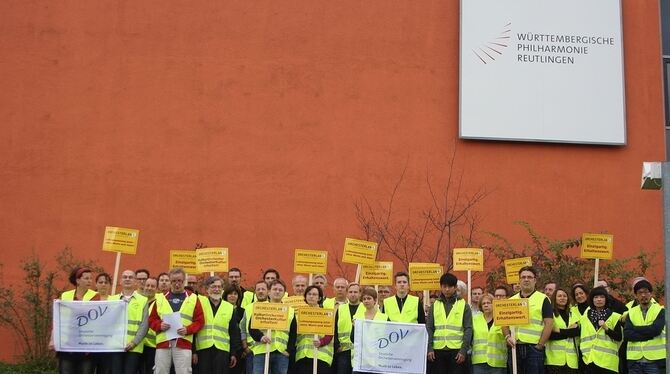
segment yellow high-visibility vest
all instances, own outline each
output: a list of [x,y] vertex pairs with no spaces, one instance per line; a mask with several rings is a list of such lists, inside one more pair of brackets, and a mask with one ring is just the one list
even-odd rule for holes
[[[534,345],[539,343],[542,333],[544,327],[544,323],[542,315],[542,306],[546,298],[546,295],[538,291],[536,291],[527,299],[529,303],[530,321],[529,325],[524,325],[518,326],[516,339],[521,343],[532,344]],[[520,299],[520,293],[517,293],[509,299]]]
[[[563,366],[567,365],[569,368],[576,369],[578,368],[578,355],[574,338],[565,338],[567,339],[555,340],[551,340],[547,341],[545,348],[546,357],[545,362],[546,365],[557,366]],[[565,329],[568,327],[561,316],[554,316],[554,326],[560,329]],[[578,312],[574,314],[571,310],[569,317],[569,321],[568,325],[572,325],[578,323],[581,316]]]
[[[128,302],[127,309],[127,316],[128,320],[127,331],[127,344],[133,340],[142,322],[144,308],[147,302],[147,298],[135,291]],[[144,345],[144,339],[139,344],[132,349],[131,352],[142,353]],[[122,300],[122,294],[116,294],[118,295],[113,295],[108,298],[110,300]]]
[[[179,309],[182,325],[184,328],[192,324],[194,310],[198,300],[196,295],[192,293],[185,298]],[[165,315],[173,313],[172,307],[164,294],[157,294],[156,296],[155,307],[158,314],[161,319]],[[159,331],[156,336],[156,343],[159,344],[168,341],[167,334],[163,331]],[[192,335],[188,335],[181,337],[181,338],[192,343],[193,338]]]
[[210,301],[207,296],[199,296],[200,302],[202,306],[204,315],[205,323],[202,329],[196,335],[196,350],[202,350],[214,346],[220,351],[230,352],[230,337],[228,327],[234,312],[234,306],[227,302],[221,300],[218,308],[216,314],[214,314]]
[[489,328],[483,313],[478,313],[473,315],[473,329],[472,364],[481,364],[485,363],[492,367],[506,367],[507,363],[507,351],[506,340],[501,328],[494,324]]
[[418,322],[418,316],[419,298],[412,295],[408,295],[403,305],[402,311],[401,312],[395,296],[391,296],[385,299],[384,300],[384,311],[388,316],[389,320],[395,322],[414,323]]
[[[652,339],[645,341],[629,341],[627,345],[627,360],[638,360],[643,359],[654,361],[666,358],[666,329],[664,327],[662,332]],[[635,326],[651,326],[660,313],[664,312],[663,308],[656,303],[651,303],[645,317],[642,313],[641,307],[638,305],[629,310],[628,317],[629,321]]]
[[[70,290],[62,293],[60,299],[64,301],[74,301],[75,295],[76,290]],[[95,290],[88,289],[84,295],[82,299],[82,301],[89,301],[98,294]]]
[[433,339],[433,349],[460,349],[463,342],[463,320],[466,302],[462,299],[458,299],[452,307],[448,316],[445,313],[445,309],[443,301],[439,299],[434,302],[432,310],[435,329]]
[[[338,338],[341,349],[343,351],[351,350],[353,346],[350,335],[352,330],[353,325],[352,322],[354,318],[350,313],[349,304],[341,304],[338,308]],[[358,305],[356,310],[355,315],[359,313],[359,311],[365,311],[365,308],[362,303]]]
[[[610,337],[606,335],[605,330],[601,327],[596,330],[588,317],[588,308],[580,320],[581,331],[580,338],[580,350],[582,353],[582,359],[586,365],[593,363],[598,366],[612,371],[617,372],[619,360],[618,355],[618,350],[620,342],[613,341]],[[613,313],[605,322],[609,329],[614,329],[621,316],[619,313]]]

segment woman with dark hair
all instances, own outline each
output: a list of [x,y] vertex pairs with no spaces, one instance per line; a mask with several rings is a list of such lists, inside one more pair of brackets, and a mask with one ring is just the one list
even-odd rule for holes
[[578,322],[581,316],[577,310],[571,308],[571,301],[567,292],[562,287],[557,287],[552,295],[551,300],[553,307],[554,321],[553,330],[547,343],[545,351],[546,359],[545,357],[546,372],[558,374],[565,373],[577,373],[579,366],[579,357],[575,339],[580,334],[580,330]]
[[581,318],[580,323],[581,330],[580,339],[580,349],[582,353],[582,359],[586,366],[586,373],[617,373],[619,364],[618,349],[619,343],[622,339],[622,331],[620,319],[621,315],[612,311],[611,306],[608,301],[608,294],[605,288],[601,287],[595,287],[589,294],[588,298],[589,302],[589,307]]
[[[222,298],[235,307],[232,319],[238,326],[244,315],[244,310],[241,306],[242,297],[239,296],[243,294],[239,286],[233,284],[229,284],[224,289]],[[246,359],[242,358],[241,351],[235,352],[230,352],[238,358],[236,366],[230,369],[230,374],[240,374],[245,373],[246,367]]]
[[[333,335],[320,336],[312,334],[299,334],[297,337],[295,365],[296,373],[301,374],[311,374],[313,371],[313,358],[316,350],[317,358],[317,372],[322,373],[329,373],[332,362],[334,353],[333,342]],[[305,301],[310,308],[321,308],[321,304],[324,296],[320,287],[313,285],[309,285],[305,290]]]
[[112,281],[110,275],[107,273],[101,273],[96,276],[95,284],[97,292],[99,296],[100,300],[106,300],[110,296],[111,286]]
[[571,295],[574,304],[571,308],[571,313],[578,313],[581,317],[589,306],[588,301],[589,289],[585,285],[580,283],[577,283],[572,286],[571,291]]
[[[91,289],[93,279],[91,270],[84,267],[77,267],[72,270],[69,277],[69,281],[76,288],[71,290],[63,292],[60,297],[60,300],[67,301],[91,301],[100,300],[99,294]],[[70,352],[57,352],[59,364],[59,373],[64,374],[93,374],[95,363],[92,355],[88,353]],[[53,336],[49,346],[50,349],[54,349]]]

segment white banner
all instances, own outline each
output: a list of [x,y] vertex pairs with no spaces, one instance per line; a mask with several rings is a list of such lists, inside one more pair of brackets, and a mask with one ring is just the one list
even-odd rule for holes
[[125,350],[127,325],[127,303],[119,300],[113,301],[69,301],[55,300],[53,306],[53,335],[55,350],[67,352],[121,352]]
[[376,373],[417,374],[426,374],[426,362],[428,337],[425,325],[421,324],[411,324],[365,320],[355,320],[355,327],[354,345],[353,354],[353,362],[354,370]]
[[622,145],[626,142],[624,78],[621,0],[461,0],[460,77],[460,134],[461,138]]

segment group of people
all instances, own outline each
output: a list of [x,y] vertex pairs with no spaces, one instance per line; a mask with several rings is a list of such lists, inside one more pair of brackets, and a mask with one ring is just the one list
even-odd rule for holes
[[[305,275],[293,276],[290,291],[277,270],[268,269],[249,291],[242,287],[242,272],[237,268],[231,268],[226,279],[216,276],[207,277],[201,285],[178,268],[152,278],[146,269],[123,271],[120,279],[121,293],[110,296],[111,277],[104,273],[94,277],[89,268],[74,269],[69,280],[76,288],[62,294],[61,300],[123,300],[127,302],[128,324],[125,352],[87,354],[83,353],[58,352],[60,373],[202,373],[262,374],[269,351],[269,374],[312,373],[315,361],[318,373],[351,374],[354,343],[354,320],[360,319],[425,324],[428,335],[427,358],[428,373],[511,373],[512,352],[516,352],[517,373],[623,372],[636,373],[660,373],[665,371],[665,320],[663,307],[651,297],[652,284],[642,277],[635,279],[633,285],[635,299],[625,304],[610,295],[606,284],[590,289],[578,283],[567,289],[553,283],[547,284],[544,293],[536,290],[537,272],[532,266],[519,270],[519,291],[512,296],[505,286],[497,287],[491,295],[478,286],[472,289],[470,304],[464,299],[468,287],[449,272],[440,277],[440,291],[425,302],[409,292],[409,275],[403,272],[395,273],[395,295],[388,286],[366,287],[339,277],[332,282],[334,297],[325,297],[328,282],[324,275],[314,275],[310,285]],[[289,307],[289,324],[285,330],[260,330],[252,328],[254,304],[260,302],[287,303],[291,296],[301,298],[305,303],[299,306],[335,309],[334,335],[321,336],[297,334],[297,313]],[[494,299],[528,299],[530,324],[512,328],[496,325],[492,315]],[[179,311],[182,326],[177,330],[178,338],[169,340],[166,333],[171,327],[164,317]]]

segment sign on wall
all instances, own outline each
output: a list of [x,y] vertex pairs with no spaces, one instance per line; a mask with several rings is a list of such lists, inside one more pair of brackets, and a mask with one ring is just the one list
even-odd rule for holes
[[461,0],[460,92],[460,134],[461,138],[621,145],[626,143],[623,56],[620,0]]

